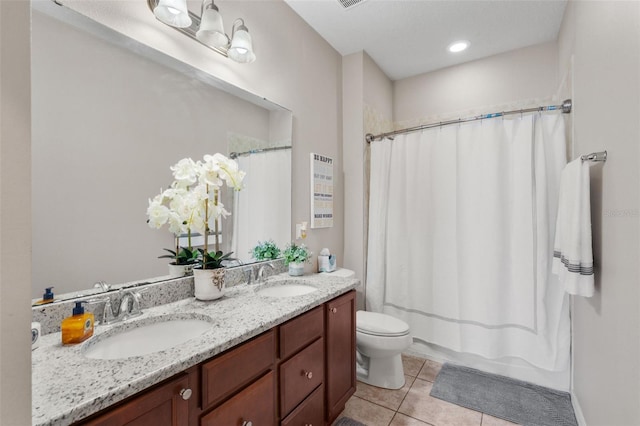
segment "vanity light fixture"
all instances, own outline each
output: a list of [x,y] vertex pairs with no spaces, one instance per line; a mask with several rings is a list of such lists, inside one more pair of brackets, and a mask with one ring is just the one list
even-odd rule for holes
[[219,48],[223,48],[229,46],[229,39],[224,31],[222,15],[219,12],[218,7],[214,4],[213,0],[210,3],[205,0],[202,5],[201,22],[198,30],[196,33],[196,38],[202,43],[209,46]]
[[465,50],[469,47],[470,43],[469,41],[464,40],[460,40],[453,43],[448,46],[448,51],[452,53],[457,53],[461,52]]
[[158,19],[162,22],[173,27],[177,30],[226,57],[240,63],[252,63],[256,58],[251,37],[243,19],[239,18],[234,21],[232,28],[232,35],[231,39],[224,31],[223,18],[213,0],[203,0],[200,17],[187,9],[186,0],[147,0],[148,5]]
[[157,19],[166,24],[174,27],[183,28],[188,27],[193,23],[189,16],[187,7],[186,0],[159,0],[156,5],[152,10]]
[[239,18],[233,23],[231,44],[227,55],[233,60],[240,63],[250,63],[256,59],[252,46],[252,40],[247,28],[244,24],[244,19]]

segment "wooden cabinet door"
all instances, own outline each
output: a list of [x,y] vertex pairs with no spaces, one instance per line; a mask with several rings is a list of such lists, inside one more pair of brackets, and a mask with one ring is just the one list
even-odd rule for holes
[[184,398],[191,394],[189,387],[189,375],[182,374],[151,390],[145,392],[97,417],[81,423],[82,425],[101,426],[184,426],[189,423],[189,402]]
[[325,316],[326,331],[325,335],[326,349],[326,375],[325,386],[327,394],[327,420],[330,425],[344,408],[346,402],[355,391],[356,387],[355,355],[356,345],[355,291],[351,291],[325,304]]
[[274,373],[271,371],[264,376],[203,417],[200,423],[201,426],[245,426],[249,424],[256,426],[275,426],[275,386]]

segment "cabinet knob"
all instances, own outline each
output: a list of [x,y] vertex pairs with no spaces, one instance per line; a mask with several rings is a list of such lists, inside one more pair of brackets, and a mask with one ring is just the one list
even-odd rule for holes
[[313,373],[310,371],[303,371],[303,375],[308,379],[312,379],[313,377]]
[[304,426],[313,426],[313,424],[307,423],[306,422]]
[[330,311],[331,313],[335,313],[337,312],[337,308],[336,307],[332,307],[331,309],[330,307]]
[[192,395],[192,390],[189,388],[185,388],[187,389],[181,389],[179,393],[183,400],[189,400]]
[[242,426],[252,426],[252,422],[250,421],[243,421]]

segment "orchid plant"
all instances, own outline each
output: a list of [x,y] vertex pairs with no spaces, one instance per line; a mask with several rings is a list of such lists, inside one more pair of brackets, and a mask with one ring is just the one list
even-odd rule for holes
[[[238,168],[237,162],[221,154],[217,153],[213,155],[205,155],[202,161],[194,161],[190,158],[184,158],[170,168],[173,174],[174,180],[169,188],[165,190],[149,201],[147,212],[149,226],[158,230],[166,224],[173,235],[188,234],[188,250],[193,251],[191,244],[191,232],[200,232],[204,237],[204,248],[198,250],[201,254],[198,261],[203,269],[214,269],[222,267],[221,263],[212,259],[228,258],[231,253],[224,255],[219,251],[219,218],[227,217],[230,213],[226,210],[220,200],[220,193],[224,185],[238,191],[242,189],[245,173]],[[211,223],[213,223],[216,237],[214,251],[209,252],[208,241]]]

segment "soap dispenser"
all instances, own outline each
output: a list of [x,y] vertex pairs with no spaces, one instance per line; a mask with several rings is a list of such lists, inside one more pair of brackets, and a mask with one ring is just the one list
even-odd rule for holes
[[36,302],[37,305],[41,305],[51,303],[54,301],[54,294],[51,290],[55,287],[47,287],[49,288],[45,288],[45,292],[41,301]]
[[94,315],[89,312],[85,313],[85,308],[81,305],[87,301],[76,301],[76,305],[73,309],[72,316],[68,317],[63,320],[61,325],[62,337],[62,345],[81,343],[93,335],[94,327]]

